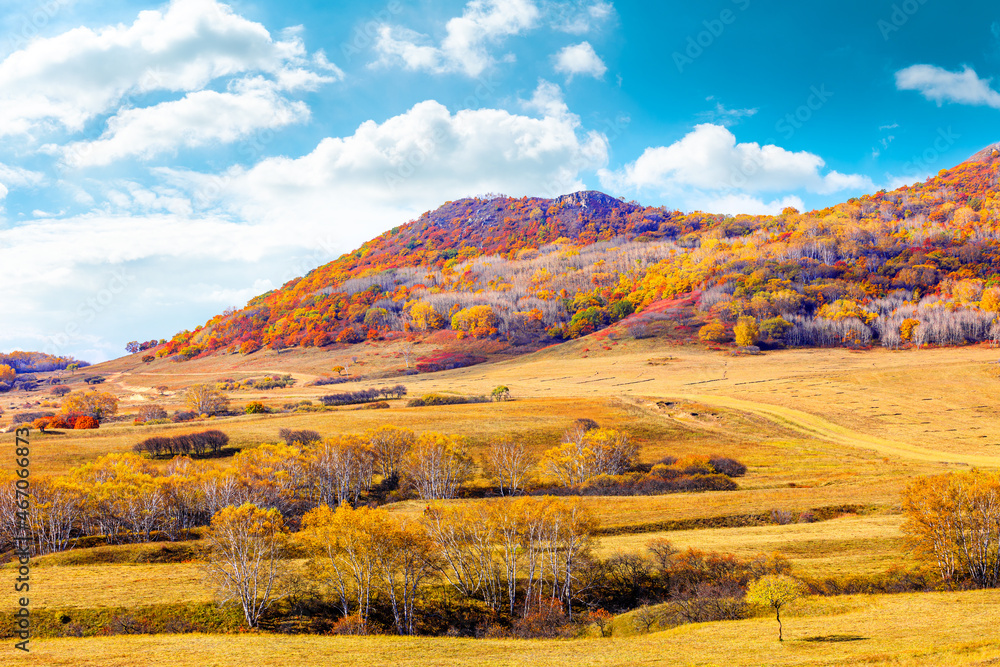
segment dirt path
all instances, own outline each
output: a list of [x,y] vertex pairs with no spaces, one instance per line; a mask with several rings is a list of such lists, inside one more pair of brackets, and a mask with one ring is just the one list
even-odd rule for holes
[[746,412],[761,416],[806,435],[840,445],[877,451],[882,454],[923,461],[995,468],[1000,467],[1000,457],[943,452],[856,432],[812,414],[796,409],[716,395],[680,394],[673,397],[680,399],[695,401],[708,405]]

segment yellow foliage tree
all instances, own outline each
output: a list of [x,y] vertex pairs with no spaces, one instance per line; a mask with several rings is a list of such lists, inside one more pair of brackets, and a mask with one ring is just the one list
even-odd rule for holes
[[118,408],[118,398],[108,392],[84,391],[75,391],[66,395],[62,404],[62,411],[66,414],[79,414],[89,416],[100,421],[106,417],[116,415]]
[[566,487],[580,484],[597,475],[615,475],[623,473],[634,464],[639,449],[624,432],[613,429],[592,429],[574,428],[564,435],[563,443],[543,453],[540,464],[543,469]]
[[994,312],[1000,312],[1000,288],[996,287],[992,287],[984,290],[980,303],[980,307],[982,310]]
[[0,364],[0,382],[8,383],[13,382],[16,377],[16,373],[15,369],[8,365],[4,364]]
[[454,330],[471,335],[476,338],[483,338],[496,334],[499,323],[499,319],[490,305],[477,305],[458,311],[452,316],[451,325]]
[[956,583],[970,582],[978,588],[994,588],[1000,585],[1000,553],[997,546],[1000,541],[1000,475],[994,472],[973,471],[918,478],[903,493],[903,509],[906,520],[903,525],[903,531],[908,534],[918,553],[934,565],[942,581],[950,586]]
[[787,575],[767,575],[751,583],[747,592],[746,601],[751,604],[767,607],[775,611],[779,627],[779,641],[783,641],[782,626],[780,615],[781,609],[792,603],[800,597],[804,595],[805,591],[803,584]]
[[716,321],[712,321],[700,328],[698,335],[699,339],[708,343],[718,343],[725,342],[728,336],[725,326],[720,322]]
[[759,327],[756,318],[749,316],[744,316],[739,318],[733,329],[734,336],[736,344],[742,347],[750,346],[754,345],[757,341],[759,333]]
[[429,303],[422,301],[416,301],[410,306],[409,311],[410,318],[415,329],[426,331],[436,330],[445,326],[445,318]]
[[900,336],[905,341],[912,341],[914,332],[920,325],[920,321],[913,318],[907,318],[900,324]]

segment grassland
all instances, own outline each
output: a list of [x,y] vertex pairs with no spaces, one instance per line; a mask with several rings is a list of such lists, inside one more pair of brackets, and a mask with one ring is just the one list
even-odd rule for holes
[[[649,497],[584,497],[601,526],[600,554],[642,551],[653,538],[666,537],[677,546],[732,552],[742,556],[779,551],[789,557],[797,573],[809,577],[880,573],[892,566],[914,564],[900,530],[899,493],[914,476],[972,467],[1000,467],[1000,419],[993,401],[1000,383],[995,351],[982,347],[899,351],[793,350],[741,357],[649,340],[596,341],[592,337],[520,357],[448,372],[384,378],[402,366],[394,346],[362,345],[351,351],[298,351],[144,364],[128,357],[87,370],[109,378],[102,388],[121,395],[124,413],[152,399],[174,409],[180,406],[180,389],[191,383],[288,371],[300,381],[288,389],[234,393],[234,405],[258,399],[276,407],[344,389],[404,383],[412,397],[431,392],[486,394],[499,383],[510,387],[514,402],[410,408],[395,400],[390,409],[246,415],[159,426],[106,425],[96,431],[33,435],[32,474],[56,474],[106,453],[127,450],[145,436],[220,428],[237,448],[276,440],[279,428],[355,433],[386,423],[466,435],[477,456],[495,436],[515,436],[537,454],[556,443],[564,429],[580,416],[626,430],[641,444],[641,460],[650,464],[666,455],[719,454],[742,460],[749,468],[737,491],[675,494]],[[777,644],[771,618],[696,625],[638,637],[541,641],[197,635],[39,640],[26,664],[66,665],[339,664],[584,664],[790,664],[995,664],[1000,658],[989,617],[997,618],[1000,592],[972,592],[814,598],[802,603],[787,624],[791,641]],[[208,601],[212,596],[201,581],[198,563],[122,562],[110,546],[102,556],[52,556],[36,567],[39,608],[77,608]],[[860,513],[809,524],[717,527],[721,518],[767,514],[776,509],[793,514],[844,505],[860,507]],[[329,387],[306,386],[350,352],[361,355],[359,368],[371,379]],[[416,516],[425,504],[409,501],[389,506],[393,512]],[[0,457],[12,458],[13,436],[0,435]],[[697,528],[663,531],[665,522],[691,521]],[[212,465],[229,466],[230,458],[219,458]],[[75,389],[82,374],[67,378]],[[616,622],[624,636],[627,617]]]
[[556,666],[699,665],[759,666],[764,665],[989,665],[1000,661],[1000,647],[995,640],[995,620],[1000,614],[1000,594],[996,590],[959,593],[932,593],[811,599],[785,615],[786,641],[778,643],[774,619],[768,616],[736,621],[689,625],[644,636],[559,640],[483,640],[446,638],[174,635],[38,640],[18,664],[85,667],[248,665],[292,667],[322,664],[355,665],[471,666],[520,665]]

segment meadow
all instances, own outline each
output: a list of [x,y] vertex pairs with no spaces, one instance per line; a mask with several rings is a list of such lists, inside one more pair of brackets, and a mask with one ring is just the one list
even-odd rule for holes
[[[995,351],[982,347],[856,352],[839,349],[788,350],[756,356],[738,356],[649,340],[587,338],[521,357],[431,374],[389,377],[401,364],[390,346],[357,346],[369,378],[332,387],[309,387],[307,382],[327,372],[343,352],[262,352],[251,370],[236,356],[144,364],[131,356],[86,370],[108,378],[102,388],[120,395],[123,414],[150,400],[176,410],[185,384],[261,375],[261,371],[292,373],[299,381],[288,389],[231,392],[234,408],[255,399],[278,408],[340,390],[404,383],[411,398],[431,392],[486,396],[499,383],[509,386],[514,401],[410,408],[403,399],[382,410],[338,409],[212,418],[177,424],[133,426],[130,421],[102,425],[98,430],[33,435],[32,474],[58,474],[110,452],[128,451],[141,438],[217,428],[229,434],[231,446],[245,449],[277,440],[279,428],[312,429],[324,434],[357,433],[385,424],[465,435],[477,460],[493,440],[504,435],[523,441],[534,455],[558,443],[562,433],[581,416],[626,431],[640,444],[639,462],[651,464],[668,455],[724,455],[748,465],[735,490],[644,496],[584,497],[582,501],[598,520],[597,554],[643,553],[652,539],[665,538],[676,546],[751,556],[778,552],[790,559],[794,574],[807,578],[873,575],[918,565],[901,531],[900,493],[914,477],[949,470],[1000,467],[999,423],[991,401],[999,382]],[[38,639],[24,664],[69,665],[315,664],[319,660],[350,664],[718,664],[990,664],[1000,653],[988,640],[1000,598],[995,591],[808,597],[788,612],[789,641],[778,644],[772,617],[697,624],[639,635],[628,613],[616,619],[612,638],[537,640],[195,634]],[[80,549],[39,559],[36,569],[37,609],[94,609],[212,601],[196,557],[158,558],[149,544]],[[426,504],[411,500],[388,505],[390,512],[415,518]],[[0,435],[0,456],[12,457],[13,435]],[[73,388],[83,374],[63,376]],[[812,513],[821,520],[801,523],[799,517]],[[475,499],[455,499],[441,504],[475,503]],[[209,459],[224,468],[232,458]]]

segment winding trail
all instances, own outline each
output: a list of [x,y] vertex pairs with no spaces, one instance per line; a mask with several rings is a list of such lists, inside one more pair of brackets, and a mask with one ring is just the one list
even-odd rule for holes
[[769,419],[781,425],[812,437],[845,446],[871,450],[884,454],[915,460],[940,463],[959,464],[979,467],[1000,468],[1000,457],[981,455],[952,453],[929,449],[858,432],[831,422],[812,414],[792,408],[767,404],[718,395],[676,394],[674,398],[699,402],[707,405],[750,413]]

